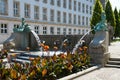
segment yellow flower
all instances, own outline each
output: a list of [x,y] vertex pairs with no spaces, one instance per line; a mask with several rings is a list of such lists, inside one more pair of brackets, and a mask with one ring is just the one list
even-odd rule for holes
[[18,54],[14,53],[10,55],[13,57],[16,57],[17,55]]
[[0,59],[0,63],[4,62],[2,61],[4,60]]
[[42,62],[42,64],[41,64],[43,68],[45,66],[47,61],[45,60],[47,59],[43,59]]
[[57,46],[54,46],[54,49],[55,51],[59,49],[58,48]]
[[10,72],[10,75],[12,79],[16,79],[17,77],[17,72],[16,71],[12,69]]
[[53,57],[52,58],[54,62],[57,58],[57,57],[55,53]]
[[24,74],[22,75],[21,76],[21,80],[26,80],[27,76]]
[[36,59],[36,61],[40,61],[40,57],[34,58]]
[[80,60],[83,61],[83,55],[80,55]]
[[20,63],[15,63],[16,67],[20,67],[21,66]]
[[43,78],[47,73],[47,69],[43,69],[42,74]]
[[72,55],[69,53],[67,53],[67,59],[70,60],[71,60]]
[[37,61],[34,60],[33,63],[33,65],[37,65]]
[[67,68],[71,71],[73,69],[73,65],[71,65]]
[[79,50],[82,51],[83,50],[80,46]]
[[32,61],[35,59],[31,57],[30,56],[29,60]]
[[30,72],[30,76],[34,76],[35,74],[35,70],[32,70],[31,74]]
[[87,47],[85,46],[83,48],[85,52],[87,49]]
[[41,69],[39,68],[41,67],[37,67],[37,70],[39,73]]
[[64,59],[66,59],[67,58],[65,54],[63,53],[64,54],[60,54],[60,57]]

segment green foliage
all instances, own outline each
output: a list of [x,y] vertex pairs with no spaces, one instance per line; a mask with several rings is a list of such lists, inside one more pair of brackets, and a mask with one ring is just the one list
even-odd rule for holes
[[116,37],[120,37],[120,21],[119,14],[116,8],[115,8],[114,12],[115,16],[116,21],[115,19],[116,25],[115,32],[114,36]]
[[[92,18],[90,23],[91,27],[91,29],[93,29],[95,25],[99,22],[100,22],[101,18],[101,15],[103,8],[101,3],[100,0],[96,0],[93,11]],[[94,32],[95,31],[91,32],[94,33]]]
[[108,2],[106,4],[105,10],[107,22],[108,23],[112,24],[110,25],[114,27],[115,30],[115,24],[116,26],[114,13],[112,10],[112,7],[110,1],[108,0]]
[[[72,55],[69,51],[65,54],[66,53],[62,53],[58,55],[54,54],[53,56],[45,57],[38,57],[34,58],[30,57],[29,59],[31,62],[30,64],[28,63],[21,64],[16,62],[16,63],[10,65],[10,68],[5,68],[5,65],[3,65],[1,59],[0,62],[0,73],[1,77],[0,75],[0,80],[55,80],[60,78],[71,74],[88,68],[91,66],[90,63],[90,57],[87,52],[88,51],[86,46],[85,46],[78,48],[77,52],[73,54]],[[13,54],[12,57],[14,56]]]
[[120,9],[119,11],[119,17],[120,15]]

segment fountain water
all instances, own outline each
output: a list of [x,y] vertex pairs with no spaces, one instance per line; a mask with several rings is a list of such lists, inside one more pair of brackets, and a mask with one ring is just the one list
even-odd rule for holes
[[82,36],[77,43],[73,49],[72,54],[75,53],[75,52],[78,48],[81,44],[82,46],[83,40],[83,38],[92,31],[94,30],[91,30],[89,31]]

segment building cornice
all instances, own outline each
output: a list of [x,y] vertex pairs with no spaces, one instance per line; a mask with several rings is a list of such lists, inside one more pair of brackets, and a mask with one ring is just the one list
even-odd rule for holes
[[[31,20],[26,18],[25,20],[27,23],[31,23],[35,24],[36,22],[36,24],[49,25],[57,25],[58,27],[58,25],[62,26],[66,26],[71,27],[69,26],[73,27],[77,27],[80,28],[78,27],[83,28],[91,28],[89,27],[83,26],[71,24],[58,23],[54,22],[49,22],[36,20]],[[0,20],[14,21],[21,22],[21,18],[20,17],[16,18],[17,17],[12,17],[0,16]]]

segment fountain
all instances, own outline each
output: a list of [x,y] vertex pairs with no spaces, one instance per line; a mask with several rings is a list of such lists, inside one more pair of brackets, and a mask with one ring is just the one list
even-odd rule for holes
[[3,43],[4,49],[11,50],[9,49],[22,50],[26,50],[27,46],[28,48],[29,46],[30,50],[40,50],[40,46],[39,45],[41,42],[38,36],[34,31],[29,28],[31,27],[27,25],[29,24],[25,24],[25,22],[24,18],[22,18],[22,22],[21,27],[20,25],[17,29],[16,27],[13,29],[14,33],[12,33],[10,37]]
[[95,64],[99,64],[103,66],[105,66],[105,65],[107,62],[110,56],[110,53],[108,53],[108,49],[109,39],[108,27],[106,23],[106,17],[105,12],[102,12],[101,17],[101,21],[95,26],[94,31],[95,29],[95,34],[93,39],[89,45],[89,54],[91,58],[91,62]]
[[[61,45],[60,47],[62,50],[62,45],[66,46],[66,44],[68,44],[65,51],[47,51],[43,51],[41,45],[40,47],[41,42],[39,38],[36,33],[32,30],[29,28],[31,27],[27,25],[29,24],[25,24],[25,21],[23,17],[22,22],[22,23],[20,27],[18,28],[15,27],[13,30],[15,32],[4,42],[3,46],[4,44],[4,49],[11,50],[9,49],[22,50],[26,50],[26,47],[29,47],[29,50],[33,50],[35,52],[25,52],[18,57],[20,59],[24,59],[25,61],[27,57],[28,61],[30,57],[33,57],[44,56],[42,55],[47,56],[53,56],[55,54],[57,55],[62,53],[64,52],[66,55],[66,51],[70,49],[68,48],[70,44],[69,40],[68,39],[64,39],[64,40]],[[105,13],[103,12],[101,16],[101,18],[102,20],[95,26],[93,30],[96,30],[95,31],[95,35],[89,46],[89,50],[91,58],[93,58],[93,61],[95,56],[93,56],[93,53],[98,53],[99,55],[99,53],[103,56],[104,53],[107,53],[108,49],[108,38],[107,40],[108,35],[108,31],[107,26],[105,21],[106,19]],[[72,52],[70,53],[74,54],[77,50],[79,47],[80,46],[82,45],[84,37],[92,31],[92,30],[90,31],[89,31],[81,37],[79,41],[77,43],[72,50]],[[57,45],[56,42],[55,45]],[[103,59],[103,58],[104,57],[100,58]],[[98,62],[100,62],[99,59]],[[109,55],[104,55],[107,56]],[[40,52],[37,52],[38,51]],[[30,54],[31,53],[33,54]]]
[[[108,27],[106,23],[106,17],[105,12],[102,12],[101,17],[101,21],[98,23],[96,25],[93,30],[95,31],[95,34],[93,39],[89,45],[89,54],[91,58],[91,62],[97,64],[101,64],[102,66],[106,66],[105,65],[108,60],[110,56],[110,53],[108,53],[108,49],[109,39]],[[85,36],[92,31],[92,30],[83,35],[73,49],[72,53],[76,53],[75,52],[78,48],[81,44],[82,46],[82,41]]]

